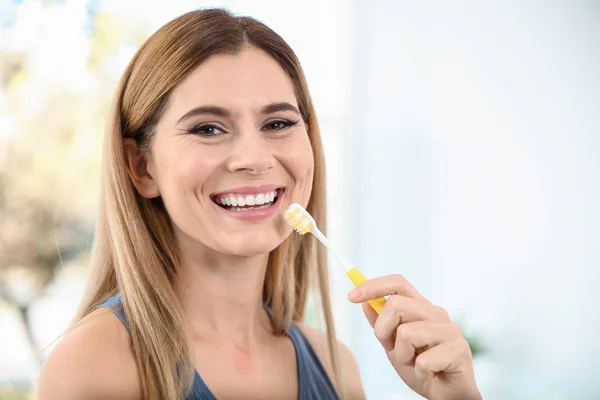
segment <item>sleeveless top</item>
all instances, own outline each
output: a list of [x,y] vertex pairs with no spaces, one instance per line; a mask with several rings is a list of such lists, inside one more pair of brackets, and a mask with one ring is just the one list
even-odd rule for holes
[[[293,322],[287,334],[292,341],[295,351],[297,360],[299,400],[338,400],[335,390],[324,368],[310,344],[298,326]],[[192,389],[185,400],[216,400],[216,398],[212,393],[196,369]],[[120,294],[116,294],[99,306],[99,308],[108,308],[119,318],[129,332],[129,330],[122,305]]]

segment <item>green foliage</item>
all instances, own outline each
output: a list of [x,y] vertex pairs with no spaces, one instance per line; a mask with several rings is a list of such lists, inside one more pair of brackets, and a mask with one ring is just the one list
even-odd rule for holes
[[19,388],[15,388],[8,386],[10,387],[0,387],[0,400],[30,400],[34,399],[34,392],[32,388],[26,387]]
[[474,332],[472,329],[467,328],[467,325],[465,321],[466,317],[462,316],[458,318],[457,317],[456,321],[461,328],[463,333],[464,338],[466,339],[470,346],[473,358],[478,357],[485,353],[488,349],[485,343],[483,336],[479,333]]
[[[2,117],[10,119],[14,132],[8,137],[4,129],[0,134],[0,300],[18,309],[31,346],[37,351],[28,321],[28,308],[52,281],[61,265],[86,253],[91,243],[99,198],[99,173],[103,131],[113,92],[120,70],[119,51],[124,44],[133,43],[137,46],[149,31],[144,24],[125,20],[115,15],[99,12],[98,7],[88,7],[86,16],[90,21],[91,30],[74,24],[64,23],[74,33],[67,39],[60,37],[61,42],[50,42],[44,37],[26,41],[17,48],[9,46],[0,53],[0,101]],[[65,7],[62,1],[49,1],[39,5],[49,11],[44,17],[13,19],[1,27],[12,38],[11,24],[29,24],[29,31],[52,31]],[[81,37],[86,38],[88,49],[81,50]],[[28,5],[39,4],[40,0],[28,0]],[[6,394],[0,391],[0,399]]]

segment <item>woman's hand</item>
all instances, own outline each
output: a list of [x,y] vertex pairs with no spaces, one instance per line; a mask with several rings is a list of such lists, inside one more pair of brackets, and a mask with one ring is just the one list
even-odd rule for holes
[[[471,352],[469,345],[462,335],[460,327],[451,321],[445,309],[434,305],[426,299],[400,274],[367,280],[348,295],[351,302],[363,304],[363,310],[372,327],[376,336],[384,348],[390,361],[401,378],[412,390],[430,400],[461,400],[482,399],[475,381]],[[379,315],[371,307],[366,301],[381,296],[390,296]]]

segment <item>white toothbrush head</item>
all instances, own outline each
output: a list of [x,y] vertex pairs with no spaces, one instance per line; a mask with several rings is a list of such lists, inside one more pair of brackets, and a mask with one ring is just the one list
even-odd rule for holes
[[284,218],[300,235],[304,235],[317,227],[314,219],[300,204],[294,203],[288,207],[288,208],[284,213]]

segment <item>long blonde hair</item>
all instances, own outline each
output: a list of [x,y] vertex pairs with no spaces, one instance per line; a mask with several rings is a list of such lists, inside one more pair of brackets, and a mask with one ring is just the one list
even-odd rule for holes
[[[155,126],[166,106],[171,92],[190,72],[211,55],[219,53],[236,53],[249,46],[260,48],[276,60],[290,77],[294,85],[300,112],[307,126],[314,155],[315,170],[311,197],[307,208],[323,231],[326,225],[325,166],[321,139],[316,116],[300,64],[295,54],[282,38],[262,23],[248,17],[237,17],[222,9],[208,9],[189,12],[169,22],[150,37],[137,52],[125,70],[117,89],[104,143],[101,202],[94,243],[87,290],[76,319],[80,321],[113,294],[120,292],[131,335],[133,352],[138,370],[143,398],[175,399],[184,397],[193,383],[194,372],[187,343],[186,322],[173,288],[174,277],[177,272],[178,252],[169,217],[160,198],[150,200],[138,195],[127,173],[123,150],[123,137],[133,137],[142,149],[150,149]],[[263,293],[264,302],[271,307],[273,331],[280,335],[285,333],[293,321],[301,321],[304,316],[310,287],[317,286],[327,331],[329,351],[337,385],[341,390],[335,333],[330,302],[326,251],[312,238],[293,234],[270,253]]]

